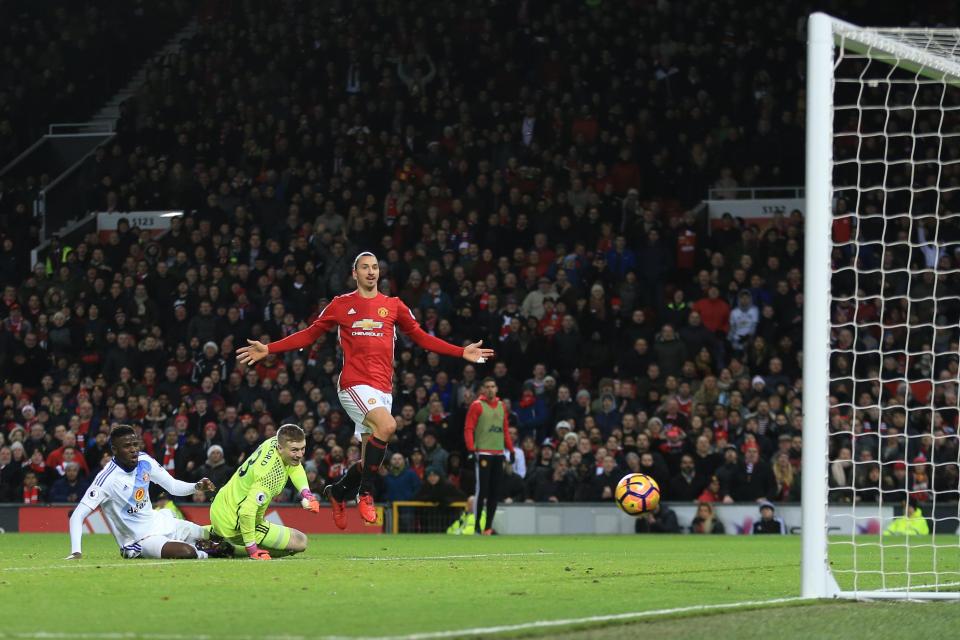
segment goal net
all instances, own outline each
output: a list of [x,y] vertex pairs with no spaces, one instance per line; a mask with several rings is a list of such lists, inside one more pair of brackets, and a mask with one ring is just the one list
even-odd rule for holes
[[803,593],[810,597],[901,598],[960,598],[960,511],[958,507],[958,394],[960,345],[960,29],[864,29],[817,13],[809,21],[807,107],[807,198],[804,315]]

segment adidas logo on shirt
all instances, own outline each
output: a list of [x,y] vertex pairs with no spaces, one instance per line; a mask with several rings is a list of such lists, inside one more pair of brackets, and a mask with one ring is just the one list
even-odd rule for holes
[[349,315],[353,315],[357,313],[353,308],[350,308],[347,314]]

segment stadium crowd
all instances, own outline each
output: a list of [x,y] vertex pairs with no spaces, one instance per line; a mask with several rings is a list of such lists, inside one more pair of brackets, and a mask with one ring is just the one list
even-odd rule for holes
[[0,33],[4,37],[0,53],[0,168],[47,131],[48,124],[55,122],[76,122],[85,120],[128,80],[135,68],[179,27],[185,24],[189,15],[189,3],[178,0],[132,1],[96,0],[91,2],[50,4],[19,0],[11,0],[0,5]]
[[[497,350],[496,362],[474,365],[423,353],[399,336],[394,404],[399,429],[378,487],[378,500],[453,500],[474,490],[463,438],[463,418],[483,376],[494,376],[508,410],[517,451],[500,495],[506,502],[606,501],[624,472],[643,471],[658,480],[666,499],[684,502],[797,501],[800,495],[801,421],[802,220],[798,214],[778,216],[760,229],[726,215],[712,230],[693,208],[711,186],[724,190],[767,184],[799,184],[802,178],[802,72],[783,61],[803,58],[799,3],[720,2],[497,3],[484,8],[444,5],[428,16],[423,1],[334,5],[291,1],[272,11],[256,3],[208,3],[202,29],[180,56],[160,61],[118,125],[119,136],[89,164],[90,199],[100,211],[184,209],[162,238],[122,224],[117,232],[67,246],[55,243],[50,259],[27,272],[14,258],[11,238],[0,248],[0,407],[0,502],[72,501],[109,457],[105,433],[122,422],[142,430],[145,449],[179,479],[211,478],[219,487],[252,449],[284,422],[300,423],[308,434],[308,472],[315,494],[360,455],[334,389],[339,362],[335,335],[325,335],[312,348],[245,368],[233,356],[248,337],[276,340],[307,325],[333,296],[352,290],[350,263],[361,249],[380,257],[383,293],[401,296],[427,331],[457,344],[480,339]],[[834,410],[830,499],[877,501],[882,491],[957,488],[956,413],[941,412],[940,437],[903,437],[926,433],[916,413],[895,409]],[[902,406],[906,384],[888,383],[882,402]],[[875,405],[880,401],[879,382],[856,389]],[[851,387],[834,384],[835,403],[849,402]],[[842,344],[861,339],[853,330],[833,336]],[[954,357],[937,371],[957,370]]]
[[31,215],[34,199],[58,177],[39,152],[18,163],[13,161],[49,131],[49,124],[86,122],[118,91],[129,81],[136,71],[156,49],[187,23],[193,8],[185,0],[91,0],[83,2],[53,3],[24,0],[11,0],[0,4],[0,180],[0,247],[8,237],[12,245],[3,249],[4,258],[21,269],[27,266],[31,249],[40,243],[40,220]]

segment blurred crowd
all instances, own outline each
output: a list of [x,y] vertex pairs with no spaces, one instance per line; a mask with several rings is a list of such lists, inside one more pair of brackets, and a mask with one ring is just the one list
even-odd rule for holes
[[0,32],[3,36],[0,56],[0,168],[47,132],[49,123],[84,121],[130,79],[137,66],[177,29],[186,23],[190,12],[189,3],[179,0],[95,0],[73,3],[49,3],[30,0],[9,0],[0,4]]
[[[46,162],[51,156],[42,149],[16,164],[14,160],[49,132],[49,124],[86,122],[132,79],[139,67],[165,42],[187,23],[194,8],[187,0],[86,0],[82,2],[50,2],[30,0],[10,0],[0,3],[0,257],[0,281],[28,269],[30,250],[40,243],[41,220],[33,216],[34,200],[59,177]],[[90,208],[73,198],[76,209],[70,217],[80,215]]]
[[[506,502],[608,501],[622,474],[643,471],[659,481],[665,500],[712,502],[798,501],[803,447],[801,365],[803,263],[802,220],[798,211],[753,227],[728,215],[712,225],[693,208],[708,190],[802,183],[803,12],[799,2],[494,3],[470,6],[391,1],[355,4],[206,2],[200,32],[177,57],[157,61],[137,98],[125,104],[117,138],[90,161],[87,199],[97,211],[185,210],[162,238],[122,223],[117,231],[69,245],[55,241],[50,259],[29,270],[15,260],[11,237],[0,248],[0,502],[73,501],[109,456],[105,433],[117,422],[141,428],[145,450],[181,480],[208,476],[221,486],[245,456],[284,422],[300,423],[308,434],[308,473],[316,493],[360,456],[335,392],[340,353],[332,333],[309,348],[244,367],[233,356],[248,337],[274,341],[307,325],[333,296],[352,290],[352,258],[363,249],[380,257],[382,293],[402,297],[428,332],[458,344],[481,339],[497,351],[496,361],[478,366],[425,353],[399,337],[394,407],[400,426],[376,491],[380,500],[422,499],[448,502],[473,492],[473,470],[464,450],[463,419],[483,377],[492,374],[509,411],[516,452],[500,496]],[[856,385],[836,357],[830,469],[831,499],[845,502],[957,494],[956,387],[943,384],[925,420],[908,391],[906,350],[879,369],[858,371]],[[842,350],[880,348],[857,323],[897,324],[876,339],[904,330],[901,320],[836,304],[834,339]],[[956,355],[938,359],[931,373],[957,375]]]

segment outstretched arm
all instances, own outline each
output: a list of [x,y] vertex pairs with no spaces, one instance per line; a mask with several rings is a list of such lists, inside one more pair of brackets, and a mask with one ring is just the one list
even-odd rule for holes
[[210,491],[214,491],[216,488],[208,478],[204,478],[196,483],[185,482],[173,478],[167,470],[158,464],[155,464],[151,472],[152,476],[152,481],[160,486],[171,495],[180,496],[185,496],[194,494],[197,490]]
[[335,314],[332,308],[335,302],[331,302],[324,309],[316,320],[308,327],[292,334],[280,340],[266,344],[253,340],[247,340],[248,346],[237,349],[237,361],[242,364],[251,365],[256,363],[270,354],[301,349],[311,345],[324,333],[330,330],[336,323]]
[[410,310],[403,302],[399,300],[397,326],[418,345],[425,349],[444,355],[455,357],[461,357],[469,361],[482,363],[494,355],[494,350],[482,348],[482,341],[470,344],[466,347],[460,347],[428,334],[422,329]]

